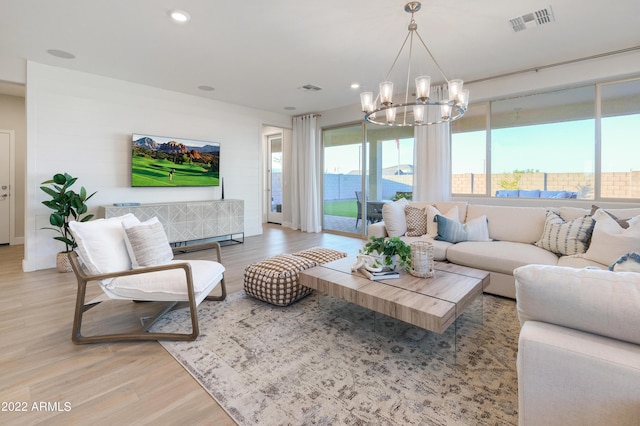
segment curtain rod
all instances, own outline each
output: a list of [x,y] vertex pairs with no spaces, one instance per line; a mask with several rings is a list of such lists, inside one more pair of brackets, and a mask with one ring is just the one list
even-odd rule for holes
[[517,75],[532,72],[537,72],[541,70],[555,67],[565,65],[577,63],[589,60],[601,58],[634,51],[640,50],[640,45],[628,48],[622,49],[594,55],[545,65],[521,70],[497,75],[465,82],[465,84],[470,84],[482,82]]

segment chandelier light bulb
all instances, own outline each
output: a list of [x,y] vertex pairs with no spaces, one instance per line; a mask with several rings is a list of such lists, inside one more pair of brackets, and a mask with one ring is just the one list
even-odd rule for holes
[[422,105],[415,105],[413,108],[414,119],[414,123],[417,124],[422,124],[424,121],[424,106]]
[[468,108],[469,94],[469,90],[463,90],[459,98],[459,105],[466,110]]
[[380,94],[380,100],[381,104],[385,106],[389,106],[392,104],[393,90],[393,82],[389,81],[381,82],[379,86]]
[[430,76],[420,76],[415,78],[416,90],[416,97],[419,102],[425,102],[429,99],[430,91],[431,80]]
[[395,123],[396,115],[396,109],[394,108],[390,108],[385,111],[386,113],[386,117],[387,123],[388,125],[392,125]]
[[372,112],[374,110],[373,93],[371,92],[362,92],[360,95],[361,99],[361,103],[362,109],[363,112],[368,113]]
[[445,104],[441,106],[441,116],[443,120],[447,120],[450,118],[451,112],[451,105],[447,104]]
[[457,79],[456,79],[448,81],[448,85],[449,99],[454,102],[459,102],[462,92],[463,84],[463,80]]

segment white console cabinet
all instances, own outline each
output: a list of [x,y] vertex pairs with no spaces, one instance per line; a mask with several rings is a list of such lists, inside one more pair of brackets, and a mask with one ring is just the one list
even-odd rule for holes
[[[163,224],[170,243],[176,245],[196,240],[224,237],[231,241],[244,242],[244,200],[226,200],[142,204],[131,206],[102,206],[103,212],[105,218],[120,216],[132,212],[140,221],[145,221],[155,216]],[[238,236],[242,236],[242,241],[234,239]]]

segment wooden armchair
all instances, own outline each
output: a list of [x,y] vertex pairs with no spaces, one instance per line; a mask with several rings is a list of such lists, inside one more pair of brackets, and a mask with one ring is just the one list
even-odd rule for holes
[[[195,340],[199,334],[197,307],[203,300],[221,301],[227,297],[219,243],[212,243],[171,249],[161,224],[155,219],[141,224],[131,213],[121,217],[83,222],[73,222],[70,226],[78,244],[77,250],[69,254],[78,285],[72,337],[72,341],[77,344],[117,341],[148,340]],[[81,333],[84,313],[108,299],[130,300],[136,302],[167,302],[163,308],[134,331],[86,336]],[[179,303],[186,303],[190,311],[191,333],[149,332],[150,327],[163,315],[175,307]],[[174,254],[191,250],[209,248],[215,249],[216,260],[173,260]],[[86,303],[87,286],[91,282],[97,283],[105,294]],[[209,295],[219,283],[221,289],[218,297]]]

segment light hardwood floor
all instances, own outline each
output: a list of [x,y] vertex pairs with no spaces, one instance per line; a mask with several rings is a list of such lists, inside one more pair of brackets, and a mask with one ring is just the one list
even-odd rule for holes
[[[141,342],[85,345],[78,346],[71,343],[71,329],[75,299],[76,283],[73,273],[61,274],[52,269],[27,273],[22,272],[23,246],[1,246],[0,251],[0,401],[0,425],[136,424],[233,425],[234,423],[208,393],[157,342]],[[315,246],[329,247],[355,254],[364,244],[364,240],[325,233],[312,234],[295,231],[275,225],[265,225],[263,235],[246,238],[244,244],[225,246],[222,250],[223,262],[227,270],[225,275],[229,293],[242,290],[244,266],[278,253],[297,251]],[[109,302],[114,304],[93,315],[99,318],[116,315],[131,319],[132,309],[140,309],[140,304]],[[209,250],[181,255],[185,258],[209,258]],[[92,327],[119,326],[120,321],[108,320]],[[87,297],[97,296],[101,291],[96,288]]]

